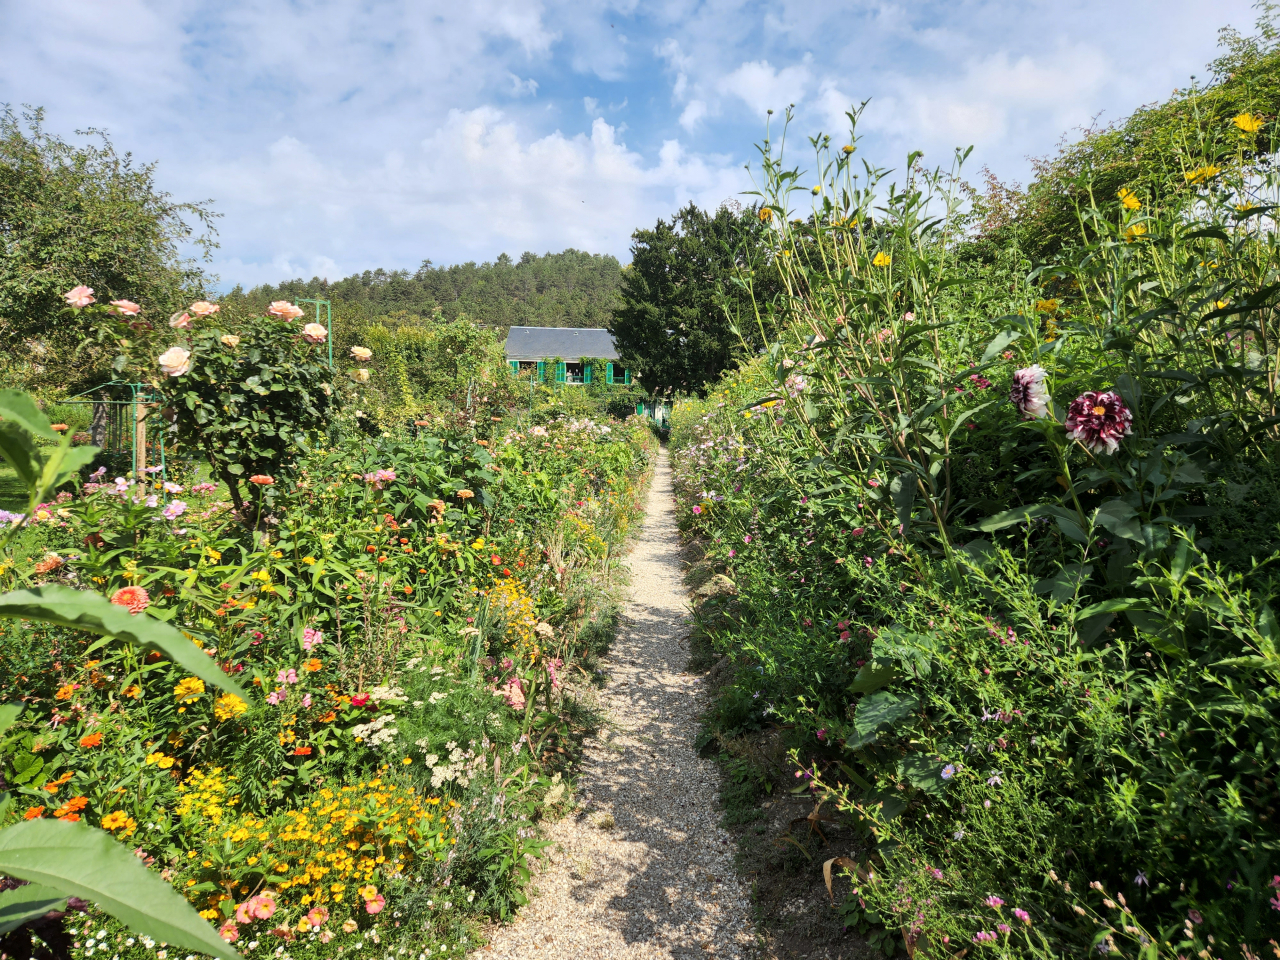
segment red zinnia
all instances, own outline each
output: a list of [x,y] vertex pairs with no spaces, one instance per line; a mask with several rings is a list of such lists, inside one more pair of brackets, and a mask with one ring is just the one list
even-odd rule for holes
[[299,746],[293,751],[293,755],[298,756],[309,756],[312,752],[312,748],[309,746]]
[[1088,391],[1079,396],[1069,407],[1065,424],[1067,437],[1078,440],[1093,452],[1114,454],[1118,448],[1120,437],[1131,434],[1132,414],[1119,395],[1113,392],[1098,392]]
[[116,591],[109,601],[114,604],[125,607],[133,615],[141,614],[149,605],[150,599],[146,590],[137,586],[126,586]]

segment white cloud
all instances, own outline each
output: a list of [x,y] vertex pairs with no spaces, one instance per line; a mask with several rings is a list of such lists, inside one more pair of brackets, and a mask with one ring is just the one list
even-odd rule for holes
[[597,98],[589,97],[583,97],[583,106],[586,113],[590,116],[595,117],[599,112],[599,102]]
[[693,131],[697,125],[707,114],[707,105],[702,100],[692,100],[687,104],[678,121],[681,126],[688,131]]
[[528,95],[535,96],[538,88],[538,84],[536,80],[532,78],[523,81],[519,76],[513,73],[509,73],[508,76],[512,82],[514,95],[519,96]]
[[735,96],[742,100],[756,116],[762,117],[768,109],[773,109],[775,113],[782,113],[789,105],[802,101],[811,79],[809,64],[811,58],[806,55],[802,63],[776,70],[767,60],[746,62],[718,82],[718,89],[723,93]]

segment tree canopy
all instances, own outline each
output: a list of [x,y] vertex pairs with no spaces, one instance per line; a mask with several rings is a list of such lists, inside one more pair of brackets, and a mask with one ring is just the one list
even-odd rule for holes
[[760,345],[760,330],[749,295],[741,284],[751,272],[758,302],[769,302],[776,287],[775,270],[767,262],[765,243],[767,227],[754,209],[742,210],[726,203],[711,215],[690,202],[669,221],[659,219],[654,229],[639,229],[632,234],[632,263],[623,273],[620,307],[615,311],[609,327],[625,366],[639,373],[646,388],[655,393],[671,391],[698,392],[746,353],[752,352]]
[[[0,377],[30,386],[88,387],[107,373],[100,354],[79,349],[89,333],[72,317],[62,317],[63,293],[80,283],[92,287],[99,302],[126,298],[143,306],[141,322],[154,322],[204,292],[205,278],[197,263],[179,256],[179,243],[192,240],[207,253],[213,246],[212,215],[206,203],[177,203],[155,185],[155,164],[134,165],[130,154],[118,155],[104,132],[85,131],[94,140],[84,145],[70,144],[44,130],[41,110],[18,115],[6,107],[0,115],[0,334],[8,346]],[[204,230],[196,236],[189,220]]]
[[427,259],[416,271],[376,269],[331,282],[316,277],[307,282],[300,279],[254,288],[246,293],[237,286],[223,301],[257,310],[273,300],[303,298],[332,300],[336,320],[360,322],[399,312],[425,316],[437,315],[446,322],[465,317],[479,324],[503,327],[518,326],[604,327],[617,304],[622,269],[616,258],[569,248],[559,253],[523,253],[518,261],[503,253],[495,261],[436,267]]

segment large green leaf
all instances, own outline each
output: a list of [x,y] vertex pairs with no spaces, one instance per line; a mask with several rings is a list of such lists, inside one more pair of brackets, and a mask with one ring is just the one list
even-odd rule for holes
[[1105,528],[1115,535],[1139,542],[1143,541],[1141,521],[1137,519],[1135,508],[1122,500],[1111,500],[1101,505],[1096,512],[1094,519],[1095,523]]
[[64,910],[66,905],[67,894],[51,888],[37,884],[28,884],[18,888],[0,892],[0,935],[6,934],[28,922],[43,916],[51,910]]
[[0,423],[0,454],[11,466],[24,486],[29,490],[36,486],[43,468],[39,455],[28,433],[15,423],[5,421]]
[[855,730],[864,736],[873,733],[882,725],[892,724],[906,716],[916,709],[918,702],[913,696],[900,698],[887,691],[882,691],[865,697],[859,702],[855,712],[854,721]]
[[850,691],[854,693],[871,693],[891,683],[898,675],[892,663],[883,661],[873,660],[861,667],[849,687]]
[[134,930],[168,944],[231,960],[239,956],[178,892],[145,867],[140,860],[108,834],[84,824],[35,819],[0,830],[0,873],[48,887],[92,902]]
[[1050,513],[1050,505],[1042,504],[1036,504],[1016,508],[1002,512],[979,521],[970,528],[985,532],[991,532]]
[[247,696],[241,688],[217,667],[216,663],[173,627],[145,615],[132,615],[123,607],[112,603],[100,594],[58,586],[47,586],[26,590],[20,590],[0,595],[0,616],[46,622],[89,631],[100,635],[116,637],[159,652],[207,683],[230,691],[247,700]]
[[29,395],[21,391],[10,389],[0,390],[0,419],[17,425],[31,433],[49,440],[59,440],[59,434],[53,430],[47,417],[40,411],[35,402]]

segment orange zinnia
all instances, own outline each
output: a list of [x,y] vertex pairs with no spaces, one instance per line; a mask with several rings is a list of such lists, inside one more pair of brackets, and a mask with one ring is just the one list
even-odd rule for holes
[[80,739],[80,746],[86,748],[91,748],[99,746],[102,742],[103,736],[101,732],[96,732],[85,736]]
[[146,590],[137,586],[126,586],[116,591],[111,598],[111,603],[125,608],[133,615],[141,614],[149,605],[149,596]]
[[27,810],[24,815],[24,820],[31,820],[43,817],[45,806],[35,806]]

